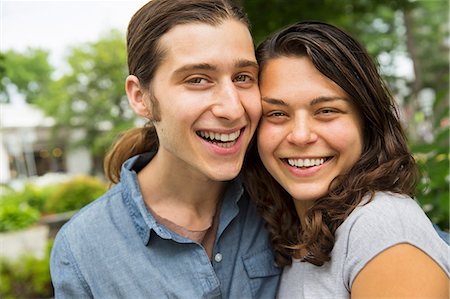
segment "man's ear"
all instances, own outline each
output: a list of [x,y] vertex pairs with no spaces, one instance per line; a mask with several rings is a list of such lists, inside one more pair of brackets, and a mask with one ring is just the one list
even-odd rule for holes
[[133,110],[139,115],[145,118],[150,119],[152,118],[151,111],[151,107],[147,107],[151,104],[149,100],[145,98],[145,94],[146,94],[144,89],[141,85],[138,78],[133,75],[129,75],[126,79],[125,88],[128,100]]

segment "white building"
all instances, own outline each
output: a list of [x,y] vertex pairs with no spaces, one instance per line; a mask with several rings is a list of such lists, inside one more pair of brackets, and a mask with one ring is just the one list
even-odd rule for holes
[[91,168],[91,159],[89,153],[86,149],[71,150],[66,146],[68,138],[73,138],[73,134],[68,132],[59,132],[59,137],[54,138],[52,133],[54,122],[52,118],[46,117],[42,111],[35,107],[21,102],[18,103],[4,104],[0,102],[0,184],[10,183],[15,180],[21,180],[43,175],[49,173],[84,174],[88,174]]

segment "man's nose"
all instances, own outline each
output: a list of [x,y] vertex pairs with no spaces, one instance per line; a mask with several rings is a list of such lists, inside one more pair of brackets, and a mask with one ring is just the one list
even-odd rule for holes
[[217,117],[231,120],[240,118],[244,115],[245,111],[242,103],[240,94],[238,89],[232,81],[224,83],[220,86],[216,95],[216,102],[212,109],[213,114]]

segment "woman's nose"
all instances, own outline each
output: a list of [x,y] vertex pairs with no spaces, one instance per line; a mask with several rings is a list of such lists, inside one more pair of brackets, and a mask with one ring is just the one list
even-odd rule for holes
[[312,120],[310,120],[308,116],[302,115],[304,116],[296,116],[290,131],[287,137],[288,141],[296,145],[303,146],[311,143],[317,140],[317,135],[314,130],[314,124]]

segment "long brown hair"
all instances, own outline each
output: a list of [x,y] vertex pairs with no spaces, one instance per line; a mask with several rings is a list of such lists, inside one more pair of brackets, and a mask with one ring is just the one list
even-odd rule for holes
[[[204,23],[215,26],[227,19],[234,19],[240,21],[249,28],[249,21],[242,9],[230,0],[152,0],[135,13],[129,24],[127,34],[127,47],[129,75],[135,75],[139,80],[140,85],[148,88],[149,98],[152,103],[152,122],[160,119],[157,100],[151,94],[151,82],[155,73],[165,56],[165,50],[159,46],[159,39],[172,28],[177,25],[191,23]],[[106,177],[113,183],[119,183],[121,165],[129,158],[137,154],[158,150],[158,138],[153,123],[149,122],[142,128],[134,128],[126,132],[118,139],[105,159],[104,167]]]
[[256,202],[260,212],[267,223],[277,263],[281,266],[290,265],[292,256],[300,250],[306,251],[305,261],[319,266],[330,260],[330,253],[334,245],[336,230],[366,195],[372,198],[376,191],[388,191],[412,196],[416,188],[418,174],[415,162],[408,149],[405,135],[400,123],[395,101],[380,76],[375,64],[362,45],[348,34],[334,26],[317,21],[305,21],[287,27],[267,38],[257,49],[256,55],[261,71],[269,60],[279,57],[309,57],[316,68],[323,74],[341,87],[357,107],[363,121],[363,150],[361,156],[348,173],[337,177],[331,185],[327,195],[315,201],[314,205],[308,210],[304,228],[300,223],[291,197],[272,177],[264,167],[259,157],[255,141],[250,149],[244,168],[247,189]]

